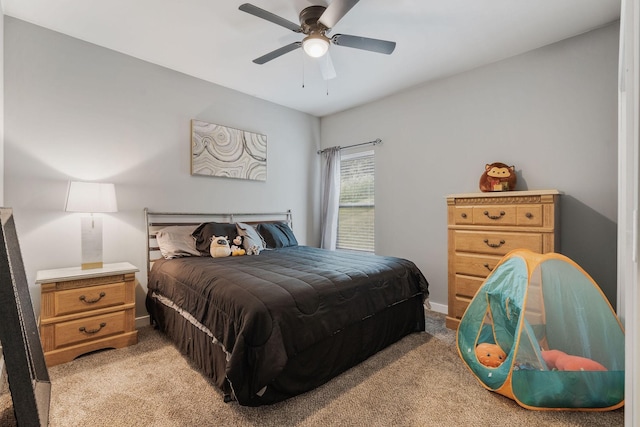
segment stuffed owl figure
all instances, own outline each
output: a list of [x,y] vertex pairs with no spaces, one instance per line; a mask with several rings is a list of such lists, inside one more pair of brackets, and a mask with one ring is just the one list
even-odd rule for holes
[[219,236],[221,237],[214,236],[211,241],[210,249],[210,253],[212,257],[226,257],[230,255],[231,251],[229,243],[227,237]]

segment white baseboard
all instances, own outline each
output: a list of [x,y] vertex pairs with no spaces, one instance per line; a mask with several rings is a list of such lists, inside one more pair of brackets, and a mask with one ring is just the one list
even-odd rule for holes
[[444,314],[448,314],[448,306],[446,305],[430,302],[430,309],[433,311]]
[[140,328],[145,326],[149,326],[150,324],[150,316],[148,315],[144,315],[146,316],[138,317],[135,320],[135,326],[136,328]]

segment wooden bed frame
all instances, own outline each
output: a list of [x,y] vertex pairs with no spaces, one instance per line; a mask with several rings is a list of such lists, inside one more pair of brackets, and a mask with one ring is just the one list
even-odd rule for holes
[[156,238],[157,232],[163,228],[170,226],[185,226],[190,225],[197,226],[203,223],[212,221],[228,223],[241,222],[252,224],[268,222],[285,222],[293,229],[292,213],[290,209],[286,211],[278,212],[256,213],[200,213],[178,212],[155,212],[145,208],[144,210],[147,234],[147,278],[154,262],[162,257]]

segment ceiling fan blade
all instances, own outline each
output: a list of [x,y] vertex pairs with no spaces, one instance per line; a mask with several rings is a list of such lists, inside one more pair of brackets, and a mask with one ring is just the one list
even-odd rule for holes
[[316,59],[319,62],[320,70],[324,80],[329,80],[335,78],[337,75],[329,52],[321,57]]
[[396,44],[395,42],[350,35],[340,34],[336,34],[331,39],[335,45],[348,47],[386,54],[390,54],[394,51]]
[[278,16],[270,12],[253,5],[249,3],[245,3],[239,6],[239,10],[243,11],[276,24],[291,30],[295,32],[301,32],[302,30],[299,24],[294,23],[288,20]]
[[299,42],[294,42],[290,44],[277,49],[262,56],[253,60],[254,63],[261,65],[265,63],[281,56],[287,53],[300,47],[303,43],[298,41]]
[[349,12],[349,10],[359,2],[359,0],[333,0],[327,7],[323,13],[318,20],[321,24],[328,28],[333,28],[337,23],[340,20]]

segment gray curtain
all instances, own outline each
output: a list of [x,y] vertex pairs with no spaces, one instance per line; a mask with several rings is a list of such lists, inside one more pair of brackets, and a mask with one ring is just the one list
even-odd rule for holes
[[335,250],[337,241],[338,212],[339,208],[340,188],[340,146],[335,146],[322,151],[322,191],[321,240],[321,248]]

